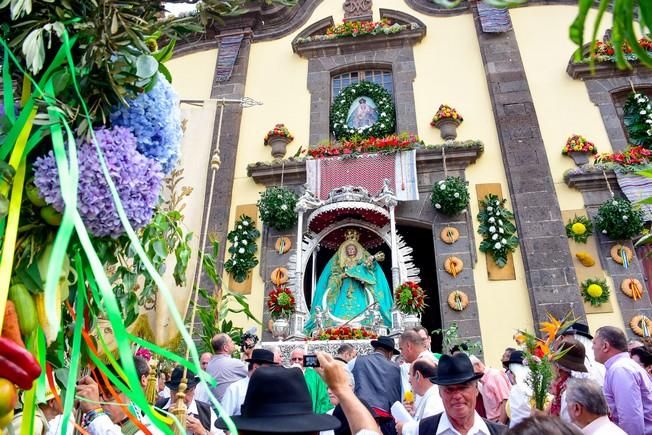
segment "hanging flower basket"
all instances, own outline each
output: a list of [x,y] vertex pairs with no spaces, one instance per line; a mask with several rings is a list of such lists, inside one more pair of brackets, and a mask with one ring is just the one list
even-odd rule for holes
[[628,240],[640,234],[643,229],[643,217],[642,212],[639,207],[636,207],[626,199],[614,198],[605,202],[599,207],[597,215],[595,219],[596,227],[600,232],[612,240]]
[[453,216],[465,210],[468,204],[470,196],[468,190],[467,183],[463,178],[454,176],[449,176],[441,180],[434,184],[431,193],[431,205],[439,212],[448,216]]
[[260,198],[257,203],[262,221],[267,225],[279,231],[287,230],[293,227],[297,220],[298,216],[295,210],[298,198],[295,193],[285,188],[276,186],[273,186],[268,188],[260,194]]

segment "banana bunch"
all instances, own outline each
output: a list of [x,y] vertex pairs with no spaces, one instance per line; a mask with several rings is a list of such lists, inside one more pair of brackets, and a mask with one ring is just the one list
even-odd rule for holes
[[576,257],[581,264],[586,267],[591,267],[595,265],[595,261],[591,255],[587,252],[583,251],[578,253],[577,252]]
[[[54,318],[48,318],[45,305],[45,292],[40,292],[34,296],[38,321],[45,334],[46,340],[48,345],[56,339],[60,328],[62,303],[69,297],[69,284],[68,277],[72,270],[68,256],[66,255],[62,264],[61,272],[59,276],[57,284],[55,286],[55,300],[56,314]],[[44,289],[46,286],[47,271],[52,252],[53,244],[49,244],[45,249],[37,261],[37,265]]]

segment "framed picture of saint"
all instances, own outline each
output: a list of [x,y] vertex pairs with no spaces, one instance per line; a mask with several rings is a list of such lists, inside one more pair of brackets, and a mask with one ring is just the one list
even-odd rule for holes
[[362,96],[357,98],[352,102],[347,115],[347,125],[352,128],[359,130],[370,127],[378,121],[378,112],[376,103],[370,98],[366,96]]

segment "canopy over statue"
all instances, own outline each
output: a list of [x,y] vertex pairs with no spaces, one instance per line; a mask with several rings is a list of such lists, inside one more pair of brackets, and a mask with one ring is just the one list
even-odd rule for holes
[[384,260],[384,256],[381,252],[373,256],[359,243],[359,232],[351,228],[345,232],[345,241],[340,245],[335,254],[329,261],[320,276],[315,289],[311,307],[310,318],[305,327],[307,334],[317,327],[337,326],[347,323],[371,325],[373,321],[373,312],[367,309],[370,305],[375,303],[385,325],[391,328],[392,293],[387,280],[378,262]]

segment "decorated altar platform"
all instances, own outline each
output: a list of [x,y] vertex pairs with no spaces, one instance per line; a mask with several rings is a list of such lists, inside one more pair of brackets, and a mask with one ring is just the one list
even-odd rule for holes
[[371,340],[289,340],[287,341],[266,341],[261,343],[264,348],[271,349],[275,347],[279,347],[282,357],[283,363],[289,363],[290,359],[290,353],[296,348],[303,348],[306,354],[312,354],[318,351],[326,352],[334,356],[341,345],[346,343],[352,345],[356,350],[359,355],[370,354],[373,350],[370,343]]

